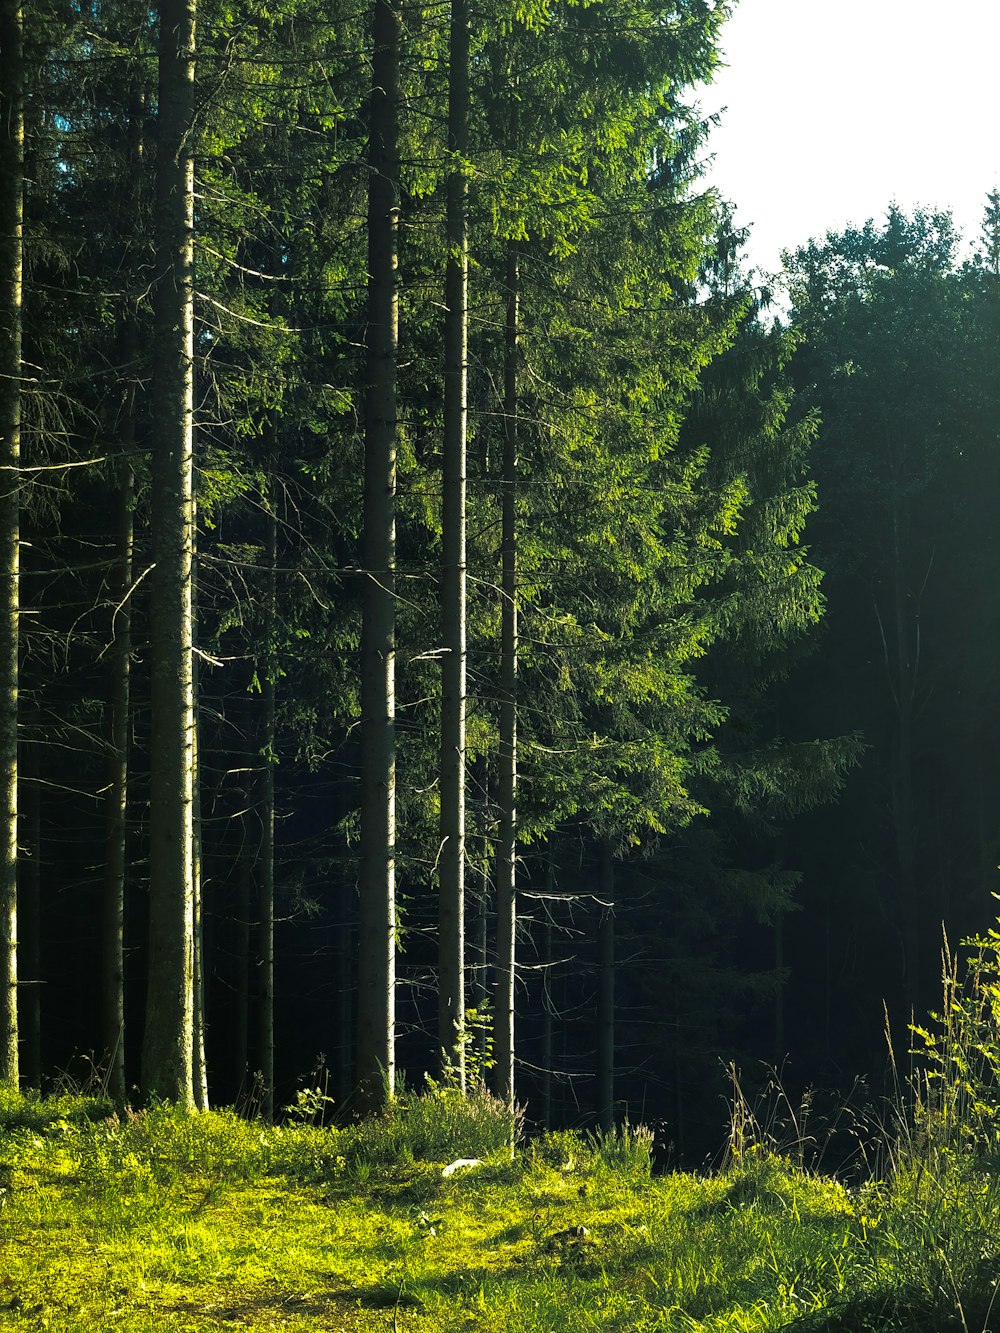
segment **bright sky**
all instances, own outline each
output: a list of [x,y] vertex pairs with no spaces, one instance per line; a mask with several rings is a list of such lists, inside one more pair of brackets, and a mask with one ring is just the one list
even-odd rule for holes
[[751,263],[768,272],[778,268],[780,251],[873,216],[879,219],[892,199],[909,211],[915,206],[949,208],[968,239],[977,239],[986,191],[1000,184],[1000,0],[790,0],[741,0],[721,39],[726,67],[699,99],[704,112],[729,107],[708,148],[716,155],[709,179],[735,203],[738,224],[753,223],[749,254]]

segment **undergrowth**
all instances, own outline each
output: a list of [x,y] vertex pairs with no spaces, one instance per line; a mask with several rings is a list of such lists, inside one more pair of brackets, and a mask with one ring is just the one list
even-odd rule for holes
[[811,1103],[793,1107],[774,1080],[752,1106],[734,1076],[733,1119],[726,1159],[714,1174],[654,1174],[651,1132],[627,1124],[608,1134],[549,1133],[522,1141],[522,1119],[479,1087],[465,1099],[449,1086],[404,1093],[381,1115],[346,1129],[323,1125],[324,1097],[298,1099],[287,1124],[274,1128],[227,1111],[185,1117],[166,1105],[118,1113],[99,1097],[18,1095],[0,1089],[0,1327],[67,1333],[85,1330],[360,1330],[474,1333],[709,1333],[1000,1333],[1000,1188],[995,1167],[1000,1150],[999,935],[988,936],[964,968],[946,953],[944,1006],[916,1033],[919,1075],[883,1123],[877,1157],[885,1169],[848,1183],[821,1169],[829,1128],[818,1128]]

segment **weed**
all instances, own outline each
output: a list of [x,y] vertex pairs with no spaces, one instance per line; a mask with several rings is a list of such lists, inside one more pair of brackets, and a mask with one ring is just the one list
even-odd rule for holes
[[378,1116],[362,1122],[346,1133],[345,1159],[349,1170],[391,1167],[416,1161],[445,1162],[461,1157],[487,1158],[496,1154],[510,1151],[512,1143],[520,1138],[523,1117],[520,1111],[511,1112],[505,1103],[495,1097],[480,1083],[463,1096],[457,1089],[429,1081],[427,1090],[422,1095],[403,1090]]
[[587,1139],[591,1157],[595,1164],[606,1170],[617,1173],[631,1180],[647,1179],[652,1174],[654,1135],[652,1130],[642,1125],[632,1126],[627,1120],[622,1126],[588,1135]]

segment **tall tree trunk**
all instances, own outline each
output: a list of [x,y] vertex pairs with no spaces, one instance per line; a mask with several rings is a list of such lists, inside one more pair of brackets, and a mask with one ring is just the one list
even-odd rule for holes
[[478,1019],[475,1032],[475,1050],[478,1058],[477,1063],[481,1078],[488,1049],[488,1031],[485,1021],[490,998],[489,985],[489,969],[488,936],[491,890],[489,859],[489,839],[484,832],[479,890],[474,899],[474,917],[472,923],[473,980],[473,1001]]
[[17,928],[17,776],[20,445],[21,394],[24,142],[24,78],[21,0],[0,0],[0,580],[4,589],[0,617],[0,673],[4,681],[0,706],[0,808],[3,814],[3,831],[0,837],[0,1083],[18,1087]]
[[447,181],[446,276],[442,538],[443,647],[440,788],[439,1000],[439,1042],[444,1066],[450,1068],[461,1090],[465,1091],[464,915],[466,744],[466,485],[468,289],[468,178],[465,163],[468,146],[470,17],[466,0],[451,0],[448,147],[453,157]]
[[554,1015],[552,987],[553,939],[552,905],[550,901],[546,906],[542,968],[542,1050],[541,1054],[542,1104],[541,1121],[547,1130],[553,1128],[553,1049]]
[[606,839],[600,849],[600,882],[601,910],[599,926],[599,985],[597,1015],[597,1110],[600,1129],[607,1134],[615,1128],[615,869],[612,846]]
[[400,12],[398,0],[375,0],[368,162],[368,288],[365,384],[364,570],[361,659],[361,815],[357,1072],[359,1109],[375,1109],[393,1095],[395,1071],[395,549],[398,311],[398,179]]
[[144,98],[137,87],[129,95],[128,144],[129,171],[119,197],[118,221],[130,289],[120,313],[119,347],[122,389],[116,431],[120,456],[117,467],[115,552],[109,592],[113,603],[109,657],[109,724],[105,834],[105,867],[102,907],[102,1009],[101,1044],[107,1063],[108,1092],[120,1106],[126,1101],[124,964],[124,927],[127,868],[127,806],[129,767],[133,552],[134,544],[134,480],[132,456],[136,446],[136,398],[139,360],[138,279],[133,260],[135,232],[141,199],[144,158]]
[[274,944],[275,718],[277,663],[275,645],[277,611],[276,599],[277,524],[272,495],[266,509],[265,559],[267,567],[265,595],[265,654],[261,683],[263,710],[260,754],[258,759],[260,779],[259,805],[261,826],[260,853],[258,865],[258,1051],[262,1081],[261,1114],[266,1123],[272,1123],[274,1116]]
[[895,673],[896,719],[892,805],[904,960],[904,996],[910,1009],[915,1010],[920,1004],[920,977],[919,920],[917,894],[913,778],[913,737],[918,645],[911,647],[911,618],[910,597],[905,580],[905,518],[899,497],[892,497],[893,548],[894,552],[893,591],[896,649]]
[[141,1078],[145,1093],[193,1107],[193,836],[194,722],[192,568],[194,544],[193,487],[193,160],[195,37],[195,0],[161,0],[160,13],[156,183],[156,257],[154,354],[152,388],[153,541],[155,561],[151,621],[150,924],[148,995]]
[[775,983],[773,1022],[773,1056],[775,1067],[780,1069],[787,1054],[785,1047],[785,993],[784,972],[785,914],[780,908],[776,911],[773,928]]
[[233,920],[233,1034],[232,1066],[233,1096],[237,1105],[242,1106],[251,1089],[248,1078],[249,1070],[249,945],[251,941],[251,922],[249,918],[253,880],[253,863],[246,848],[236,868],[236,908]]
[[[206,1054],[206,1017],[204,875],[202,836],[200,724],[196,707],[194,717],[193,757],[192,856],[192,928],[191,951],[192,973],[192,1073],[195,1108],[200,1111],[209,1110],[208,1074]],[[199,692],[199,672],[196,659],[193,664],[193,687],[196,700]]]
[[27,1088],[39,1089],[41,1085],[41,999],[42,989],[41,966],[41,795],[38,746],[22,744],[20,820],[23,832],[20,839],[22,852],[18,867],[19,983],[19,1016],[22,1082]]
[[517,244],[510,242],[507,261],[507,302],[505,330],[503,470],[502,474],[501,595],[502,600],[500,718],[498,772],[499,825],[496,862],[497,925],[494,1058],[496,1094],[512,1107],[515,1096],[514,1063],[514,1013],[516,918],[517,759],[518,616],[517,541],[516,515],[518,454],[518,361],[520,274]]
[[117,517],[117,538],[112,590],[114,605],[110,659],[110,725],[106,814],[102,939],[102,1016],[101,1045],[107,1061],[108,1091],[115,1102],[122,1106],[126,1100],[124,966],[124,928],[127,852],[127,803],[129,760],[131,623],[130,591],[132,582],[133,550],[133,475],[129,453],[134,442],[134,421],[131,404],[126,404],[121,439],[123,454],[116,497]]
[[333,1075],[334,1094],[339,1105],[343,1106],[349,1101],[353,1082],[352,1045],[351,1039],[354,984],[353,968],[354,952],[354,931],[346,887],[342,891],[344,903],[342,920],[337,933],[337,1037]]
[[[233,1077],[234,1097],[238,1105],[242,1105],[243,1099],[250,1091],[248,1079],[250,1057],[249,1046],[249,1020],[250,990],[249,986],[251,889],[253,884],[253,868],[249,853],[246,849],[240,857],[237,869],[236,900],[233,949],[234,957],[234,974]],[[244,806],[249,809],[251,799],[248,791]]]

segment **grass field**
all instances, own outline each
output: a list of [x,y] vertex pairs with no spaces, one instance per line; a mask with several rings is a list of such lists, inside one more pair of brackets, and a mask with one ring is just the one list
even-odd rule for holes
[[[496,1103],[479,1096],[468,1105],[433,1088],[422,1097],[406,1097],[389,1117],[346,1131],[293,1123],[273,1129],[226,1112],[184,1117],[165,1107],[115,1116],[106,1105],[76,1097],[34,1100],[0,1093],[0,1328],[42,1330],[289,1330],[494,1331],[677,1330],[909,1330],[978,1332],[990,1327],[1000,1258],[1000,1186],[981,1160],[950,1152],[898,1157],[885,1179],[851,1189],[751,1144],[726,1172],[652,1176],[649,1136],[629,1130],[601,1141],[559,1133],[509,1149],[509,1123]],[[465,1154],[484,1159],[445,1177],[443,1164]]]

